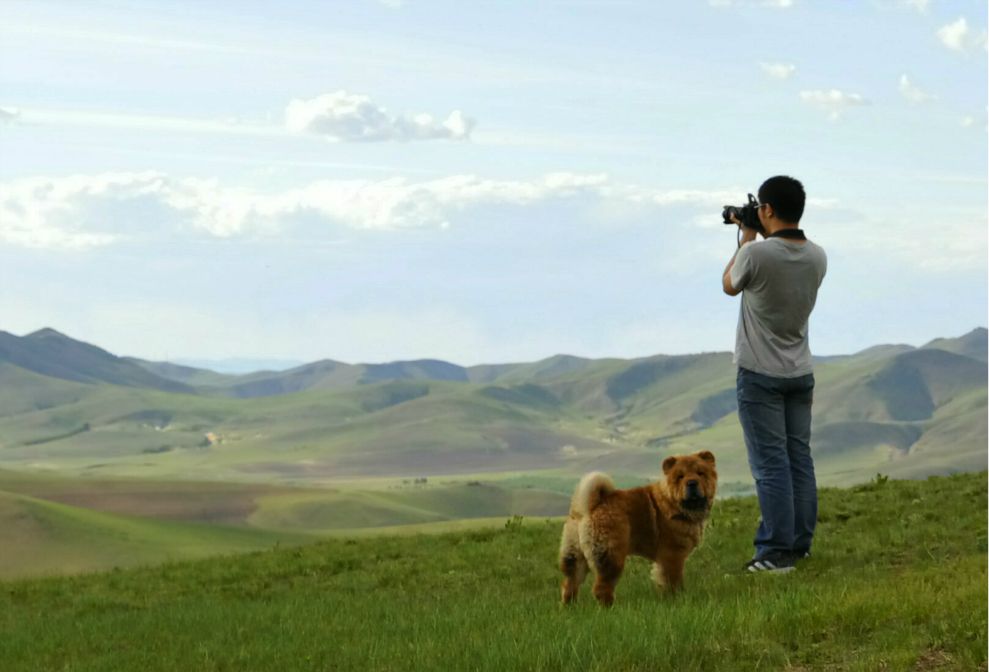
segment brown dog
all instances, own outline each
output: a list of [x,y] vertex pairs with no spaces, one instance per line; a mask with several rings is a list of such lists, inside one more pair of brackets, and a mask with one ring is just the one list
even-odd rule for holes
[[667,457],[662,464],[664,479],[645,486],[624,490],[616,489],[608,475],[598,472],[585,475],[575,490],[569,515],[563,530],[560,552],[560,567],[565,577],[562,586],[562,599],[565,604],[574,600],[590,566],[594,567],[596,578],[592,593],[602,605],[609,606],[614,602],[614,591],[629,554],[644,557],[654,562],[653,579],[673,592],[682,587],[684,565],[688,556],[701,542],[705,524],[716,493],[717,479],[714,454],[706,450],[690,455]]

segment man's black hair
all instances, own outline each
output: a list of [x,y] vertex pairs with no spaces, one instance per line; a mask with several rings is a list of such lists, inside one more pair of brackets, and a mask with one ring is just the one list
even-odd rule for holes
[[766,180],[760,187],[758,191],[758,199],[760,203],[767,203],[771,205],[777,217],[785,222],[795,224],[799,222],[804,210],[806,197],[803,185],[797,180],[788,176],[775,176]]

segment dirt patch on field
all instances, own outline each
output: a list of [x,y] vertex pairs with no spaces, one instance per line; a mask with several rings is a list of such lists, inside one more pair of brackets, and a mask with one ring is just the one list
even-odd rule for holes
[[20,493],[58,503],[113,514],[145,517],[157,519],[230,525],[245,525],[247,519],[257,508],[256,499],[261,496],[281,492],[285,489],[245,484],[227,484],[172,482],[86,481],[75,483],[64,482],[36,483],[17,488]]
[[952,659],[950,655],[939,649],[928,649],[920,655],[913,668],[914,672],[929,672],[935,670],[946,669],[952,667]]

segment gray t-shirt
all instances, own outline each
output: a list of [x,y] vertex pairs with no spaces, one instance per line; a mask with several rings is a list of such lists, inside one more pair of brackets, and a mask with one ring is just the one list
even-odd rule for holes
[[813,369],[808,340],[808,319],[815,304],[818,290],[827,270],[827,258],[823,249],[811,241],[799,242],[782,238],[771,238],[745,244],[738,252],[729,275],[733,288],[743,290],[737,330],[734,362],[737,366],[762,374],[776,377],[791,378],[811,373]]

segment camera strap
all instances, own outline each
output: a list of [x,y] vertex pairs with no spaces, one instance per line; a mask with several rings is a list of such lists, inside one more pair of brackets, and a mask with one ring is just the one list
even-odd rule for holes
[[800,229],[781,229],[769,235],[768,238],[783,238],[801,240],[807,240],[805,233]]

